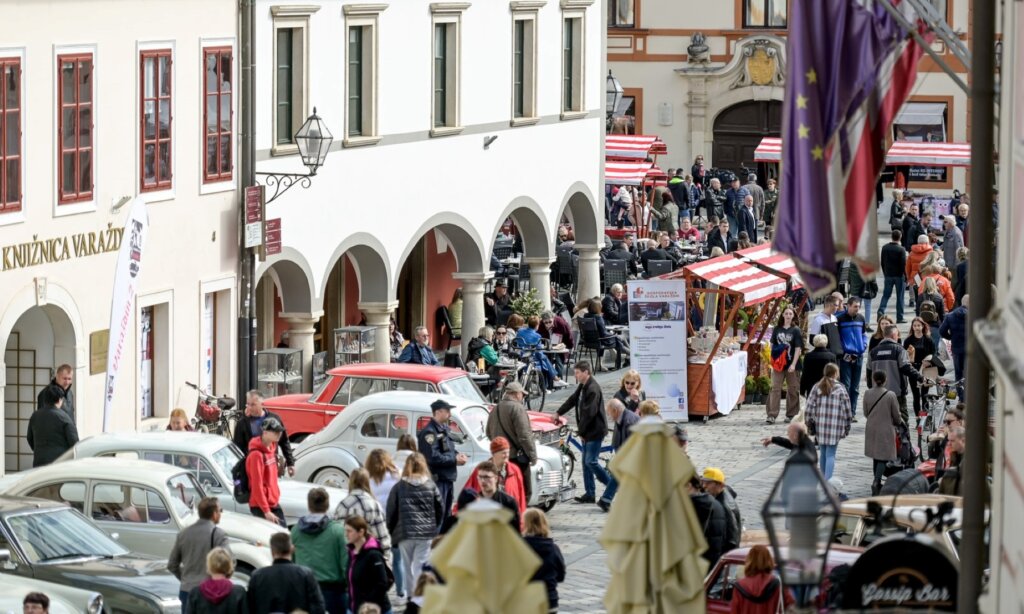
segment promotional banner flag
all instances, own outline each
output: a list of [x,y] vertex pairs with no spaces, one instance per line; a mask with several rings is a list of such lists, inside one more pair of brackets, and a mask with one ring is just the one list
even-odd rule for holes
[[662,418],[667,421],[688,421],[686,289],[684,279],[670,280],[651,279],[628,281],[629,328],[632,366],[639,372],[647,399],[658,401]]
[[116,377],[122,361],[125,356],[125,347],[134,313],[133,307],[138,288],[143,253],[148,227],[148,215],[145,200],[137,196],[131,204],[116,264],[113,286],[103,411],[103,432],[110,432],[112,407]]

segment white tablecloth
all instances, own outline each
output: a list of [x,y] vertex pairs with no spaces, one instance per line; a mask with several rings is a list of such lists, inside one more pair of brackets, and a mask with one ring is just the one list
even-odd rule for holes
[[723,415],[728,415],[737,404],[745,385],[748,359],[746,352],[738,351],[729,357],[716,360],[712,363],[712,389],[718,412]]

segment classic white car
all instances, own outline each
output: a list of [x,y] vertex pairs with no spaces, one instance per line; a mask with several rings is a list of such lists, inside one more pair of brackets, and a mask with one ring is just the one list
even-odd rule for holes
[[[453,434],[462,441],[456,443],[457,450],[467,455],[470,460],[458,469],[458,479],[455,485],[456,493],[460,491],[477,464],[490,458],[490,442],[486,435],[486,425],[489,413],[485,406],[459,397],[421,392],[390,391],[367,396],[349,405],[320,431],[310,436],[294,448],[296,463],[296,478],[326,485],[347,486],[350,473],[362,465],[371,451],[377,447],[394,453],[399,437],[407,433],[414,436],[432,419],[430,405],[440,398],[452,405],[450,426]],[[569,482],[568,465],[559,451],[549,446],[537,445],[538,462],[532,467],[533,490],[530,504],[546,509],[573,496],[573,485]]]
[[[248,514],[248,505],[239,503],[234,499],[231,471],[242,455],[235,445],[222,436],[198,433],[163,431],[119,434],[109,433],[85,438],[55,461],[58,462],[79,458],[102,457],[114,457],[122,459],[139,459],[165,463],[187,470],[199,481],[207,495],[219,497],[223,509]],[[280,504],[289,526],[294,525],[301,516],[307,514],[307,494],[314,484],[281,477],[279,484],[281,495]],[[348,494],[345,490],[325,486],[333,506]]]
[[[48,614],[102,614],[104,610],[104,599],[100,593],[44,581],[4,574],[0,574],[0,612],[17,612],[22,610],[24,597],[30,592],[39,592],[45,594],[50,600]],[[0,551],[0,561],[4,560],[3,551]]]
[[[97,525],[131,551],[165,558],[169,556],[178,533],[198,519],[194,505],[207,494],[190,471],[162,463],[114,458],[87,458],[51,464],[19,474],[16,481],[3,487],[2,495],[35,497],[65,503],[92,519]],[[273,563],[268,541],[274,533],[284,531],[282,527],[251,515],[225,511],[218,526],[229,535],[231,549],[237,561],[236,577],[245,583],[253,570]]]

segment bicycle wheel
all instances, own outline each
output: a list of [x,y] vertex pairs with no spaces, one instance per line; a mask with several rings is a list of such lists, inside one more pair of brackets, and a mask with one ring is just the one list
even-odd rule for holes
[[526,404],[528,409],[532,411],[540,411],[543,407],[546,396],[546,390],[541,381],[541,375],[537,370],[531,369],[527,372],[525,385],[526,395]]

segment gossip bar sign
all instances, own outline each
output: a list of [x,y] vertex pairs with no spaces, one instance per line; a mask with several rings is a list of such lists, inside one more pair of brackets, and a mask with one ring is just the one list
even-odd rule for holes
[[36,234],[31,241],[0,247],[0,258],[2,258],[2,271],[20,269],[47,264],[109,252],[116,252],[120,247],[124,231],[124,228],[109,228],[104,230],[45,239],[39,239]]
[[843,593],[843,608],[858,611],[883,608],[922,609],[933,611],[955,611],[958,574],[955,566],[946,553],[933,539],[920,535],[879,540],[860,556],[850,570]]

